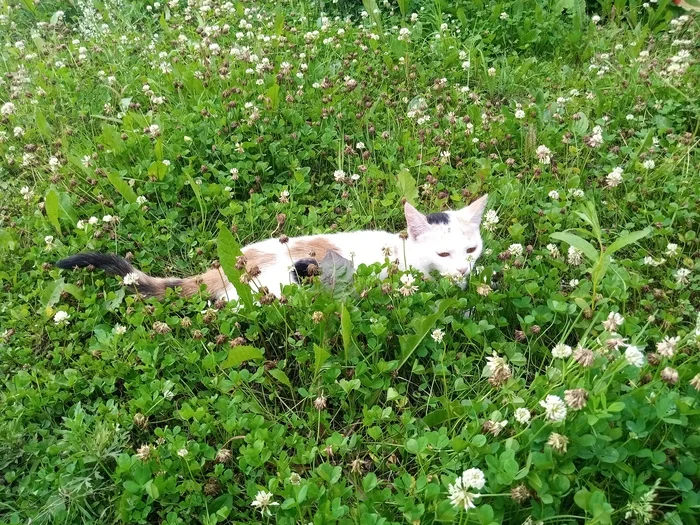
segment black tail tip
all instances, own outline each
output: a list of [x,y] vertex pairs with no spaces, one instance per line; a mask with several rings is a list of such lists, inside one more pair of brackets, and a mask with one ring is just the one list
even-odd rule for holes
[[63,269],[85,268],[91,266],[122,277],[134,270],[129,262],[119,256],[111,254],[105,254],[97,252],[89,252],[87,253],[77,254],[57,262],[56,267]]

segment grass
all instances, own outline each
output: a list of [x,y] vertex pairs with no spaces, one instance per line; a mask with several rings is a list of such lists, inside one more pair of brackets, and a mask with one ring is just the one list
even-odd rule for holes
[[[483,523],[697,523],[700,441],[699,391],[698,164],[697,21],[668,2],[468,2],[354,2],[156,3],[79,1],[0,3],[0,154],[0,380],[0,523]],[[284,289],[284,300],[240,312],[231,304],[208,305],[206,297],[149,299],[125,293],[118,279],[96,272],[61,272],[51,264],[65,256],[92,249],[128,255],[139,268],[154,275],[191,276],[242,245],[265,238],[362,229],[403,230],[402,198],[429,212],[458,208],[488,192],[490,218],[482,227],[486,249],[464,290],[444,278],[416,281],[417,293],[400,295],[400,272],[380,281],[381,264],[360,268],[330,291],[318,282]]]

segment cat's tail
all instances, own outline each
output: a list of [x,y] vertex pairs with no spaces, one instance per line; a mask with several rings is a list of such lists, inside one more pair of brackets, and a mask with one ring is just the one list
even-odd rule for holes
[[75,255],[57,262],[56,267],[63,269],[88,268],[100,269],[110,274],[122,277],[124,285],[145,296],[163,298],[168,288],[181,288],[181,294],[186,297],[193,295],[198,292],[202,283],[207,284],[207,290],[212,297],[219,297],[225,290],[227,283],[223,274],[216,270],[212,270],[200,276],[185,278],[161,278],[151,276],[135,268],[125,259],[116,255],[96,252],[89,252]]

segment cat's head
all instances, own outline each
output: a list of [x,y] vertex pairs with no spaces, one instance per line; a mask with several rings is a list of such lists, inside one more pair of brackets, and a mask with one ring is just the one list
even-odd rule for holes
[[410,245],[406,255],[409,264],[422,272],[427,274],[435,270],[444,275],[468,275],[472,270],[483,249],[483,245],[480,230],[480,225],[487,201],[488,195],[484,195],[466,207],[456,211],[449,211],[424,215],[406,201],[404,208]]

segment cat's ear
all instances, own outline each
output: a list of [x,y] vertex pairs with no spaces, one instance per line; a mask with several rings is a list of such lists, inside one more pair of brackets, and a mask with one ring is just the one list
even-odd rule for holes
[[408,202],[406,202],[404,206],[404,211],[407,223],[407,227],[409,235],[412,239],[416,239],[420,235],[426,232],[430,228],[430,224],[428,223],[427,218]]
[[466,207],[458,211],[456,214],[458,218],[463,224],[468,225],[479,226],[487,204],[488,194],[487,193]]

